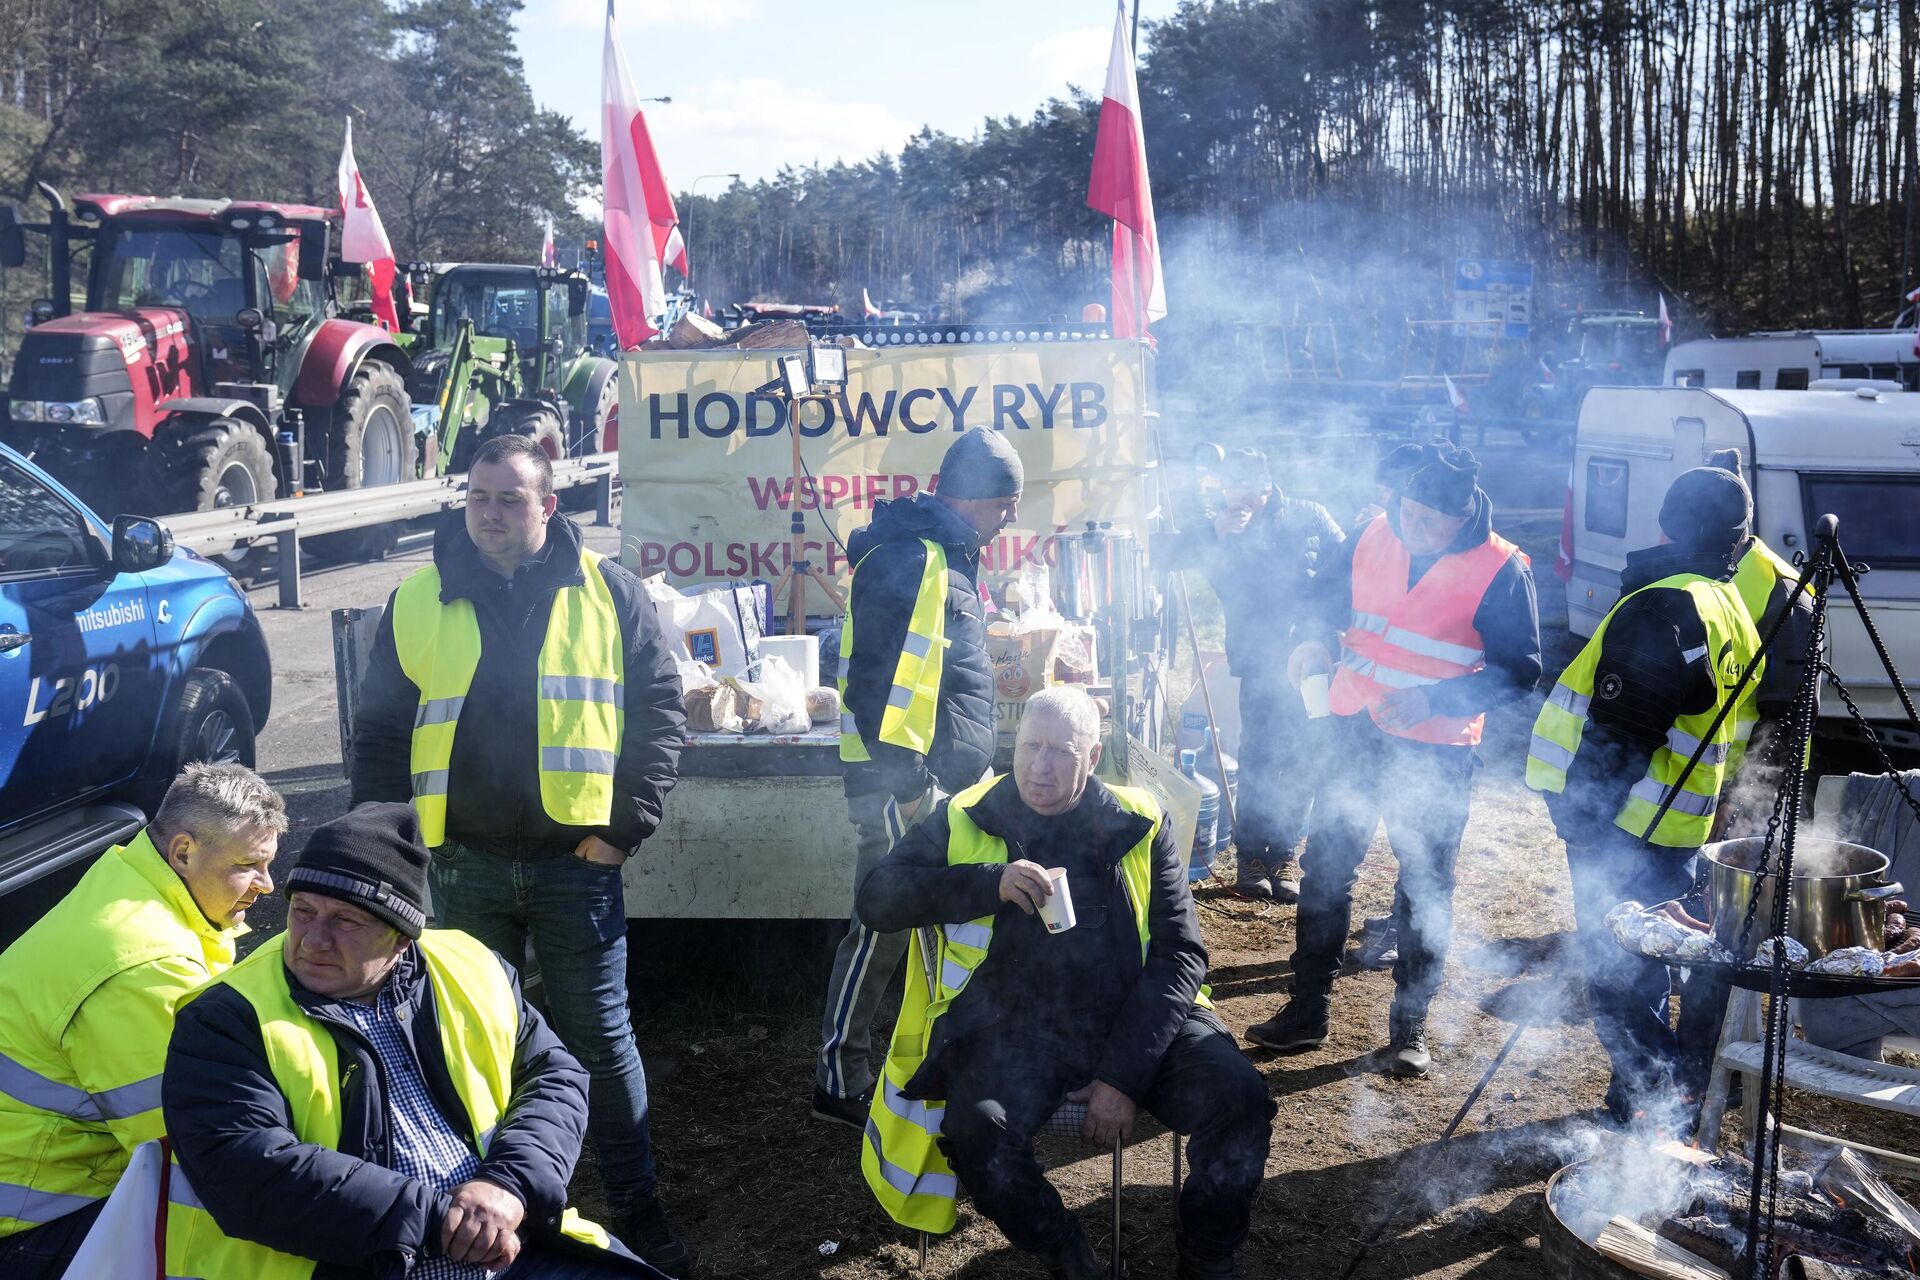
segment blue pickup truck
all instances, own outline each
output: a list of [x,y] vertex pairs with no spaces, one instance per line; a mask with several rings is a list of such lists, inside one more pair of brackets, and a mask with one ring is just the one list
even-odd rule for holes
[[244,593],[224,571],[192,552],[175,549],[164,525],[152,519],[121,515],[108,524],[20,454],[0,445],[0,947],[10,941],[72,886],[93,856],[137,831],[181,766],[196,759],[254,763],[254,738],[266,723],[271,697],[271,672],[265,637]]

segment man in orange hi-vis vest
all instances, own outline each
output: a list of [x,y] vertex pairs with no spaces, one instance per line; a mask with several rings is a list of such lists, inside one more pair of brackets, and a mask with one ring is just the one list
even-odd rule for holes
[[1250,1042],[1279,1051],[1319,1046],[1328,1034],[1330,996],[1351,924],[1351,895],[1359,867],[1382,820],[1400,869],[1393,904],[1400,943],[1385,1069],[1397,1075],[1424,1076],[1430,1064],[1425,1034],[1426,1012],[1440,980],[1451,932],[1454,866],[1469,810],[1472,776],[1487,711],[1532,691],[1543,671],[1534,586],[1527,556],[1492,530],[1492,504],[1477,483],[1479,465],[1469,451],[1435,445],[1387,510],[1325,558],[1304,599],[1287,675],[1297,685],[1331,674],[1322,758],[1341,762],[1318,786],[1303,863],[1291,1000],[1276,1016],[1247,1030]]

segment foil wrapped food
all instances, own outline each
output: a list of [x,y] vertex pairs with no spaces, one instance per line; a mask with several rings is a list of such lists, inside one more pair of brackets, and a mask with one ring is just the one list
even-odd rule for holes
[[1806,972],[1841,976],[1874,977],[1882,975],[1889,963],[1887,956],[1875,949],[1866,947],[1849,947],[1836,950],[1806,965]]
[[1607,913],[1605,922],[1617,941],[1629,949],[1652,958],[1672,960],[1680,963],[1731,962],[1732,957],[1711,934],[1689,927],[1662,911],[1648,909],[1640,903],[1630,901],[1618,905]]
[[[1796,939],[1788,937],[1778,940],[1784,942],[1786,965],[1791,968],[1799,968],[1806,965],[1810,957],[1808,949]],[[1761,942],[1756,952],[1753,963],[1763,967],[1771,967],[1774,960],[1774,945],[1777,939],[1769,938]]]

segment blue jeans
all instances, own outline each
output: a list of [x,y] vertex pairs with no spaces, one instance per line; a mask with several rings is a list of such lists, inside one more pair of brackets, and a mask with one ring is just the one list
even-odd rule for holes
[[1570,839],[1567,849],[1576,920],[1576,946],[1585,968],[1588,1000],[1596,1035],[1612,1061],[1613,1072],[1606,1103],[1616,1119],[1624,1119],[1671,1096],[1686,1083],[1681,1046],[1670,1025],[1671,976],[1665,964],[1629,953],[1616,942],[1605,923],[1605,914],[1621,902],[1636,901],[1650,907],[1685,894],[1693,883],[1693,850],[1642,847],[1627,833],[1614,829],[1585,844]]
[[524,963],[530,937],[539,962],[550,1018],[558,1035],[590,1073],[589,1126],[614,1216],[656,1193],[645,1073],[632,1030],[627,987],[626,921],[620,869],[589,863],[568,851],[535,858],[508,858],[448,842],[433,850],[429,884],[438,925],[466,931],[519,967]]

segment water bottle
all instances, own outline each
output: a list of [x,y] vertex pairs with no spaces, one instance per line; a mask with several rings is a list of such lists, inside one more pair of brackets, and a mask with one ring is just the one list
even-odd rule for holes
[[1219,819],[1219,790],[1211,780],[1199,774],[1196,767],[1196,752],[1190,749],[1180,751],[1180,770],[1200,793],[1195,832],[1190,856],[1189,882],[1207,880],[1212,874],[1213,857],[1217,847]]
[[1197,753],[1197,762],[1201,775],[1213,783],[1217,793],[1223,792],[1226,799],[1218,804],[1219,815],[1215,841],[1215,854],[1226,852],[1231,843],[1234,833],[1227,802],[1231,802],[1236,807],[1231,811],[1236,812],[1239,796],[1237,783],[1238,767],[1236,758],[1222,751],[1217,756],[1213,748],[1212,730],[1208,729],[1202,746]]

